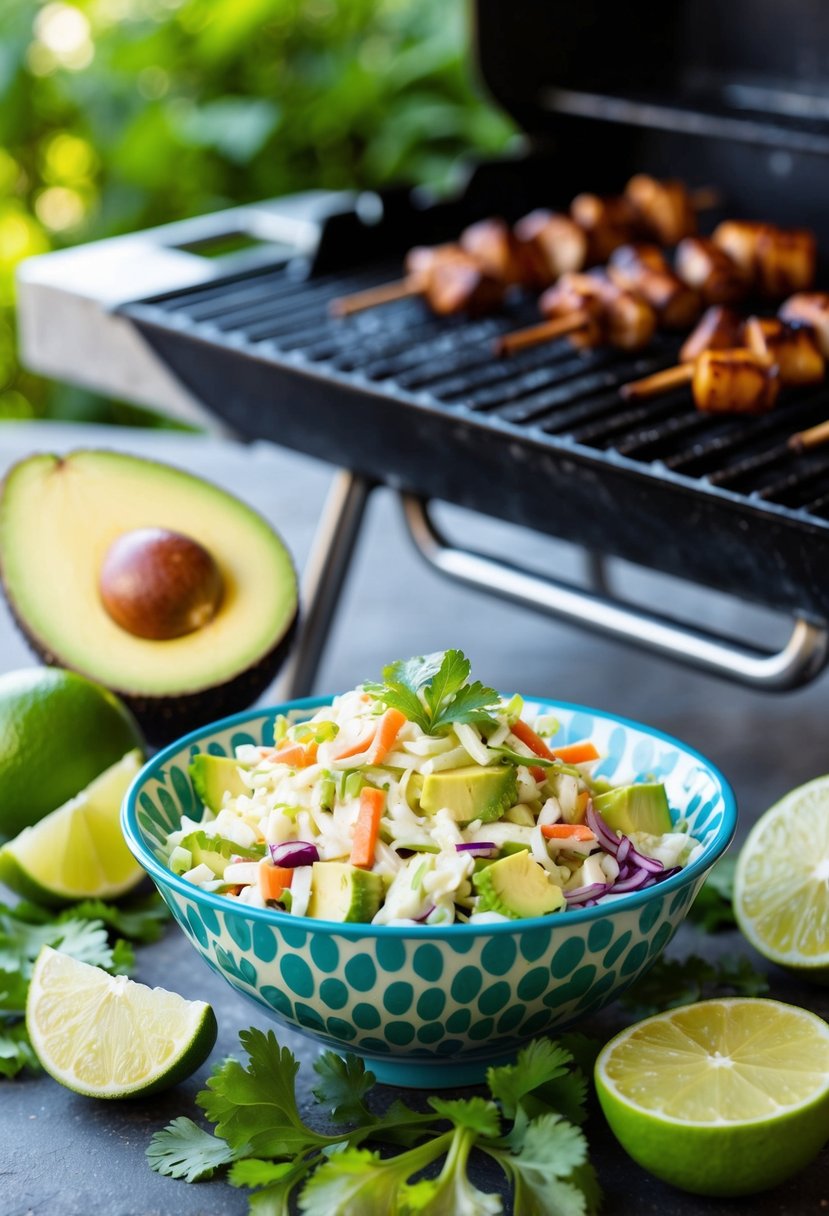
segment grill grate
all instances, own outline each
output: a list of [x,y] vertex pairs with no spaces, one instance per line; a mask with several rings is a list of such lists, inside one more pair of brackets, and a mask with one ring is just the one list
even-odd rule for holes
[[[508,462],[555,452],[558,470],[579,463],[615,481],[621,474],[636,483],[636,520],[663,510],[657,498],[648,503],[646,486],[713,503],[733,518],[727,558],[743,576],[760,542],[755,530],[742,539],[745,551],[735,562],[736,535],[765,517],[811,538],[812,550],[787,571],[781,554],[745,584],[749,597],[804,607],[829,617],[829,587],[816,589],[816,567],[826,568],[829,539],[829,453],[818,451],[797,458],[785,449],[787,435],[829,416],[829,396],[823,388],[784,395],[777,410],[763,418],[704,417],[692,407],[687,389],[634,405],[621,402],[619,385],[674,363],[679,341],[661,336],[648,351],[633,357],[609,350],[576,353],[566,340],[498,360],[491,355],[495,336],[538,319],[533,301],[517,298],[497,318],[440,320],[429,315],[418,300],[404,300],[343,319],[330,318],[327,307],[334,298],[399,276],[397,262],[346,273],[303,278],[291,264],[269,266],[123,308],[179,373],[206,401],[243,429],[340,462],[421,493],[436,493],[520,522],[538,522],[517,499],[491,510],[470,487],[457,488],[448,475],[466,473],[476,442],[489,465],[508,476]],[[738,574],[717,573],[684,552],[666,559],[647,553],[644,538],[615,537],[626,525],[609,518],[606,502],[580,539],[643,561],[731,588]],[[421,452],[409,466],[401,447],[422,438],[426,419],[454,444],[441,480],[431,477]],[[371,434],[357,422],[350,430],[315,391],[321,383],[342,404],[373,403]],[[279,376],[290,373],[291,392],[308,394],[304,419],[286,422]],[[571,514],[547,528],[566,534],[580,523]],[[221,357],[223,397],[212,380],[211,361]],[[759,584],[776,570],[781,587],[764,595]],[[337,452],[320,436],[322,428],[336,431]],[[445,460],[433,441],[429,451],[434,464]],[[377,427],[389,429],[394,436],[381,443]],[[244,365],[254,378],[236,380]],[[274,384],[271,409],[267,401],[269,383]]]

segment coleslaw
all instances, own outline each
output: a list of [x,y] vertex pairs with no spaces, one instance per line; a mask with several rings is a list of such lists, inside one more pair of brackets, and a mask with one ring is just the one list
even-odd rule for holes
[[338,697],[307,720],[276,719],[273,747],[240,746],[232,758],[197,756],[190,773],[207,809],[199,822],[185,817],[167,841],[169,867],[191,883],[247,904],[275,907],[293,916],[381,924],[451,924],[553,914],[614,899],[664,880],[696,858],[703,848],[669,807],[663,786],[652,781],[613,787],[591,775],[601,755],[590,740],[556,748],[557,723],[547,715],[531,720],[520,695],[507,698],[469,678],[469,663],[460,651],[452,650],[389,665],[380,684],[366,683]]

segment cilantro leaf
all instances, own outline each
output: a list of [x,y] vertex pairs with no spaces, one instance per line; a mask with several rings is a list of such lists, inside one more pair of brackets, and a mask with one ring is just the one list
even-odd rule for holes
[[375,1085],[375,1075],[367,1070],[363,1059],[351,1054],[342,1057],[331,1051],[326,1051],[312,1064],[321,1082],[312,1090],[316,1098],[329,1108],[331,1119],[335,1122],[362,1125],[374,1122],[374,1117],[362,1101]]
[[497,708],[500,699],[496,691],[477,682],[465,686],[455,693],[433,718],[431,729],[434,734],[455,722],[483,725],[493,724],[494,720],[493,715]]
[[307,1127],[300,1116],[296,1101],[295,1080],[299,1065],[289,1049],[280,1047],[273,1031],[266,1033],[253,1028],[240,1032],[240,1040],[248,1055],[249,1063],[246,1069],[234,1058],[227,1059],[214,1070],[207,1082],[207,1089],[198,1094],[196,1101],[216,1127],[218,1134],[235,1149],[257,1157],[291,1157],[313,1148],[336,1143],[342,1138],[324,1136]]
[[114,975],[131,975],[135,965],[135,952],[131,943],[119,937],[113,945],[111,963],[109,969]]
[[681,960],[660,958],[642,978],[633,985],[620,999],[620,1004],[635,1018],[645,1017],[655,1013],[693,1003],[702,999],[728,995],[755,996],[768,992],[768,982],[764,974],[757,971],[746,957],[725,956],[713,964],[695,954]]
[[726,857],[719,860],[711,870],[688,913],[689,920],[699,924],[705,932],[715,932],[721,929],[735,927],[736,921],[733,910],[733,888],[736,857]]
[[444,654],[439,669],[424,688],[424,696],[433,719],[438,715],[443,704],[457,693],[466,682],[470,673],[470,662],[460,650],[447,650]]
[[146,898],[134,901],[122,907],[106,903],[99,899],[89,899],[81,901],[59,916],[59,920],[74,919],[95,920],[101,922],[124,938],[143,944],[151,944],[159,939],[170,916],[169,910],[159,895],[155,894]]
[[479,1097],[451,1100],[431,1097],[428,1104],[442,1117],[449,1120],[458,1128],[463,1128],[482,1136],[497,1138],[500,1133],[499,1111],[494,1102]]
[[0,951],[0,1011],[22,1015],[25,1010],[26,998],[28,990],[28,976],[15,966],[13,959],[8,958]]
[[573,1123],[582,1123],[586,1117],[585,1104],[587,1084],[582,1072],[575,1068],[572,1054],[562,1045],[546,1039],[536,1039],[520,1050],[515,1064],[489,1069],[487,1073],[487,1083],[491,1093],[500,1103],[506,1115],[513,1119],[521,1108],[529,1118],[550,1111],[558,1112]]
[[249,1158],[234,1162],[228,1174],[228,1182],[235,1187],[256,1187],[269,1186],[275,1183],[284,1181],[287,1176],[296,1173],[296,1166],[290,1162],[274,1162],[256,1158]]
[[498,693],[478,682],[467,684],[470,668],[469,659],[459,650],[447,651],[395,662],[383,669],[384,684],[369,684],[364,687],[385,704],[398,709],[427,734],[435,734],[457,722],[471,724],[493,724],[493,714],[500,702]]
[[392,1212],[399,1212],[398,1195],[407,1178],[441,1154],[450,1138],[448,1134],[427,1147],[431,1150],[434,1143],[442,1145],[436,1152],[424,1154],[418,1149],[389,1158],[381,1158],[379,1152],[356,1148],[347,1148],[333,1154],[313,1173],[300,1195],[299,1208],[303,1216],[350,1216],[353,1212],[365,1216],[386,1216]]
[[399,683],[414,692],[418,691],[433,679],[439,672],[445,661],[447,652],[435,652],[425,656],[416,656],[406,660],[397,660],[383,669],[383,679],[389,683]]
[[596,1210],[599,1192],[587,1162],[587,1143],[582,1132],[556,1115],[549,1112],[532,1120],[524,1127],[522,1140],[516,1151],[492,1150],[484,1144],[482,1148],[499,1162],[513,1185],[513,1210],[521,1216],[586,1216]]
[[40,1070],[40,1064],[31,1046],[25,1024],[21,1022],[5,1025],[0,1021],[0,1075],[9,1078],[14,1076],[25,1068],[35,1071]]
[[216,1169],[233,1161],[235,1154],[225,1141],[209,1133],[187,1117],[177,1117],[162,1130],[153,1135],[146,1150],[146,1156],[152,1169],[161,1174],[194,1182],[212,1177]]

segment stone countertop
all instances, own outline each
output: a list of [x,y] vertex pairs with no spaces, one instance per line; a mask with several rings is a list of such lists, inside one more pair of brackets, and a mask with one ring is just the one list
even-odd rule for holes
[[[829,700],[826,678],[795,694],[771,696],[740,689],[563,626],[444,581],[421,562],[406,537],[396,501],[381,490],[375,495],[317,683],[319,692],[338,690],[375,673],[392,658],[459,645],[470,655],[476,676],[497,687],[577,701],[641,720],[686,740],[720,766],[735,788],[740,808],[740,834],[786,790],[829,770],[825,725]],[[0,1083],[0,1216],[169,1216],[244,1216],[246,1197],[220,1180],[191,1186],[152,1174],[143,1157],[151,1133],[179,1114],[195,1114],[192,1101],[214,1061],[237,1049],[240,1028],[271,1025],[259,1009],[229,988],[199,960],[178,930],[170,925],[162,942],[139,950],[136,978],[212,1002],[220,1025],[219,1041],[209,1062],[194,1078],[167,1094],[143,1102],[97,1103],[78,1097],[42,1076]],[[46,424],[5,424],[0,430],[0,474],[30,451],[67,451],[74,447],[109,447],[166,460],[214,480],[243,497],[275,523],[302,569],[331,474],[327,467],[261,443],[242,447],[205,436]],[[763,1196],[726,1202],[684,1195],[648,1176],[624,1156],[595,1110],[585,1128],[605,1195],[604,1216],[657,1213],[661,1216],[701,1216],[721,1212],[734,1216],[790,1216],[829,1211],[829,1149],[795,1180]],[[740,634],[779,638],[786,626],[758,610],[660,580],[617,564],[613,573],[624,594]],[[580,570],[580,556],[566,545],[447,509],[442,520],[462,533],[465,541],[496,552],[508,543],[511,559],[574,578]],[[686,925],[670,948],[672,955],[744,953],[763,965],[734,930],[711,938]],[[772,996],[808,1007],[829,1018],[829,989],[808,988],[775,968],[768,968]],[[32,663],[28,650],[0,604],[0,672]],[[301,1058],[300,1087],[303,1104],[309,1103],[315,1046],[298,1036],[282,1031],[279,1038]],[[612,1009],[593,1028],[603,1033],[621,1023]]]

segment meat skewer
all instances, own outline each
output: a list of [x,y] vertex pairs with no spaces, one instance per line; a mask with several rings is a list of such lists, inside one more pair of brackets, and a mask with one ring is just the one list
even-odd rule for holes
[[506,288],[505,282],[491,274],[477,259],[459,245],[448,244],[434,247],[416,247],[408,253],[405,261],[406,275],[402,280],[377,286],[332,301],[330,308],[333,315],[342,317],[399,299],[422,296],[437,315],[446,316],[466,311],[471,315],[481,315],[500,307]]
[[654,244],[620,245],[611,255],[608,264],[608,275],[620,288],[637,292],[652,306],[656,313],[659,327],[672,330],[688,330],[698,319],[703,305],[698,293],[687,285],[674,273],[661,249]]
[[[551,285],[564,273],[580,271],[589,264],[603,263],[614,250],[640,236],[671,243],[696,230],[695,206],[710,205],[710,191],[690,193],[680,181],[663,181],[639,174],[629,181],[623,196],[605,198],[592,194],[581,194],[572,201],[569,215],[540,210],[529,213],[511,230],[504,220],[495,218],[477,222],[463,231],[457,244],[437,246],[431,253],[440,261],[459,262],[463,255],[470,256],[486,276],[498,280],[504,290],[519,284],[538,291]],[[330,312],[343,317],[400,299],[421,296],[432,306],[432,266],[415,270],[408,256],[404,278],[333,300]],[[439,280],[450,278],[455,285],[469,279],[468,274],[440,269]],[[472,292],[472,311],[494,292]],[[455,301],[463,297],[463,290],[452,292],[453,311],[464,311]]]
[[[803,292],[793,296],[780,308],[779,316],[787,321],[798,322],[811,327],[824,357],[829,358],[829,293],[815,292]],[[808,429],[794,434],[788,439],[788,446],[791,451],[800,454],[829,442],[829,419]]]
[[547,320],[539,325],[505,335],[496,343],[496,354],[509,355],[527,347],[568,335],[575,345],[582,348],[608,344],[622,350],[637,350],[647,345],[655,332],[657,321],[656,313],[649,303],[637,293],[623,289],[601,274],[572,274],[563,275],[558,283],[542,295],[539,305]]

